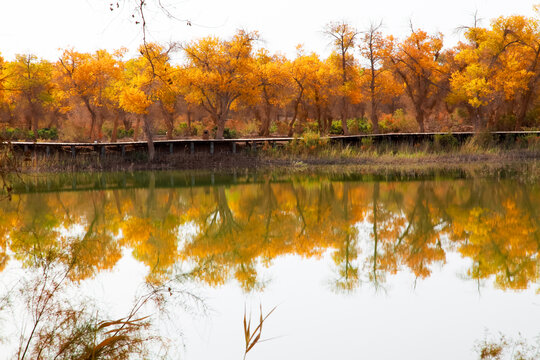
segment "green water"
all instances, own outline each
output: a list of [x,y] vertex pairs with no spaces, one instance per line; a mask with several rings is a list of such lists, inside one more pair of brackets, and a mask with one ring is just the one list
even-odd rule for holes
[[478,359],[475,348],[487,332],[515,337],[520,333],[533,348],[540,331],[539,269],[540,229],[540,183],[526,170],[475,176],[462,172],[423,175],[383,174],[281,174],[242,172],[226,173],[149,172],[131,173],[27,176],[15,181],[13,200],[0,202],[0,317],[5,358],[84,358],[97,350],[97,358],[142,358],[143,349],[149,358],[160,358],[168,347],[168,358],[207,359],[242,359],[245,349],[243,317],[251,311],[256,324],[260,305],[264,313],[277,306],[264,325],[262,337],[273,339],[253,346],[246,359],[329,359],[459,359]]

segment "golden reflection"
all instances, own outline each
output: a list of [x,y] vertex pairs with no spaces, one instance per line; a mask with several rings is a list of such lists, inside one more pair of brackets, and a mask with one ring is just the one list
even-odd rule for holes
[[435,264],[444,264],[450,251],[470,260],[467,276],[475,280],[492,279],[500,289],[524,289],[537,284],[539,274],[540,222],[540,191],[538,186],[524,186],[515,181],[474,180],[389,182],[341,180],[323,176],[276,179],[268,175],[253,181],[226,181],[212,185],[207,182],[199,186],[188,181],[172,186],[158,175],[151,175],[143,187],[116,187],[87,191],[57,191],[14,194],[12,202],[0,202],[0,271],[13,257],[29,267],[51,258],[73,267],[69,278],[77,281],[94,276],[98,272],[113,268],[126,250],[149,268],[148,281],[157,284],[165,280],[177,264],[189,267],[191,275],[201,282],[216,286],[235,278],[246,291],[262,288],[264,283],[259,274],[261,268],[270,266],[275,259],[287,255],[316,258],[329,253],[334,263],[336,290],[352,290],[367,281],[377,287],[384,284],[388,276],[407,269],[418,278],[429,277]]

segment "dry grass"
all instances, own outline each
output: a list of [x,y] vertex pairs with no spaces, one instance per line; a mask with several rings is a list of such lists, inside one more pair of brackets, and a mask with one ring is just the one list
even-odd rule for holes
[[263,325],[267,318],[275,311],[276,307],[272,308],[266,315],[263,315],[262,305],[260,305],[260,314],[258,324],[252,331],[251,326],[251,314],[247,315],[246,309],[244,309],[244,315],[243,322],[245,341],[245,348],[244,355],[243,359],[245,360],[248,353],[257,344],[266,340],[261,340]]
[[149,163],[145,151],[129,153],[124,157],[117,153],[111,152],[101,157],[97,152],[79,153],[74,160],[69,153],[56,153],[49,156],[42,154],[17,154],[13,160],[17,164],[17,169],[23,172],[60,172],[105,171],[165,170],[180,169],[237,169],[254,168],[258,169],[282,167],[293,168],[310,168],[333,165],[340,166],[357,166],[391,168],[412,167],[443,168],[467,165],[472,163],[479,164],[506,164],[540,159],[540,142],[537,137],[529,138],[510,144],[495,144],[490,137],[480,136],[468,139],[462,146],[448,141],[449,136],[441,137],[440,141],[419,143],[414,145],[405,143],[385,143],[375,144],[371,141],[363,141],[358,146],[334,144],[319,141],[316,137],[296,141],[288,145],[272,147],[268,146],[252,152],[247,148],[240,148],[238,153],[233,155],[229,152],[218,152],[211,154],[204,152],[189,153],[179,152],[174,154],[158,153],[155,161]]

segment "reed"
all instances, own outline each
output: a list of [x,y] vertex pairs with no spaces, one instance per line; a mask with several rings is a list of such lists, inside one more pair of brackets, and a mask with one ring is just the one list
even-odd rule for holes
[[260,305],[260,313],[259,317],[258,324],[252,331],[251,326],[252,319],[251,318],[251,314],[247,315],[246,309],[244,307],[244,315],[243,322],[245,341],[245,349],[243,359],[245,360],[248,353],[257,344],[266,340],[261,340],[263,325],[266,320],[274,311],[276,307],[272,308],[266,315],[263,315],[262,305]]

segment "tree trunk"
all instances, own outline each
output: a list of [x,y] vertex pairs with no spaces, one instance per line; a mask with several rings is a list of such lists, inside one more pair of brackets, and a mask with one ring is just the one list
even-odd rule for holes
[[36,140],[37,139],[39,135],[38,136],[38,131],[39,127],[38,122],[39,117],[37,116],[33,116],[32,121],[33,125],[32,126],[35,136]]
[[372,98],[371,107],[371,120],[373,127],[372,131],[373,131],[374,134],[378,134],[380,132],[379,127],[377,112],[375,103],[374,102]]
[[540,47],[539,45],[535,52],[535,58],[533,62],[528,70],[534,74],[535,74],[529,81],[521,106],[519,114],[516,118],[516,122],[515,129],[517,131],[521,130],[521,127],[524,121],[530,104],[534,93],[536,89],[536,84],[539,78],[537,68],[540,57]]
[[96,120],[96,116],[94,112],[92,111],[90,112],[91,116],[91,120],[89,132],[89,136],[91,141],[93,141],[95,137],[94,134],[94,129]]
[[96,121],[96,114],[94,110],[92,108],[88,100],[85,99],[83,100],[86,107],[90,114],[91,118],[91,122],[89,131],[90,139],[92,142],[94,139],[94,129]]
[[144,129],[147,141],[148,147],[148,161],[151,162],[155,159],[155,151],[153,139],[153,131],[151,121],[148,115],[149,114],[144,114],[143,117],[144,125]]
[[39,111],[36,104],[32,103],[31,102],[30,107],[32,125],[32,129],[34,132],[36,140],[38,138],[39,120]]
[[343,118],[342,117],[341,122],[344,136],[345,135],[349,135],[348,125],[347,124],[347,120]]
[[26,124],[26,129],[28,130],[32,130],[32,126],[33,124],[32,119],[30,114],[26,113],[24,116]]
[[138,135],[140,127],[140,115],[136,116],[136,119],[134,128],[134,132],[133,137],[134,141],[137,141],[138,139]]
[[296,122],[298,113],[298,109],[300,102],[298,99],[297,101],[294,108],[294,113],[292,118],[289,124],[288,135],[290,137],[294,136],[293,135],[295,122]]
[[216,136],[215,134],[215,139],[223,139],[224,132],[225,126],[225,122],[226,120],[224,116],[222,115],[217,115],[215,121],[217,127]]
[[101,141],[103,136],[102,130],[104,121],[104,117],[102,112],[100,109],[97,115],[97,124],[96,122],[97,128],[97,136],[99,141]]
[[346,97],[343,97],[342,100],[342,107],[341,122],[344,135],[349,135],[348,124],[347,126],[348,109],[348,105]]
[[268,100],[265,105],[265,109],[261,124],[261,129],[259,135],[262,136],[268,137],[270,134],[270,130],[269,130],[271,122],[271,104],[268,103]]
[[322,122],[321,123],[322,117],[322,113],[320,105],[317,104],[315,107],[316,108],[316,112],[318,129],[319,134],[322,135],[324,132],[324,128]]
[[191,125],[192,127],[192,113],[188,106],[187,115],[187,123],[188,135],[191,136],[192,132]]
[[515,130],[517,131],[521,130],[521,127],[525,119],[529,105],[532,99],[533,94],[533,90],[531,85],[530,87],[526,92],[524,96],[520,110],[516,118]]
[[420,128],[420,132],[423,133],[425,132],[424,119],[425,115],[423,110],[419,107],[416,107],[416,119],[418,124]]
[[174,124],[174,115],[168,112],[167,113],[167,139],[170,140],[173,138]]
[[120,114],[124,128],[127,131],[131,129],[133,125],[132,120],[131,118],[127,116],[125,112],[121,111]]
[[118,122],[119,123],[118,115],[115,115],[113,121],[113,127],[111,137],[111,142],[117,142]]

